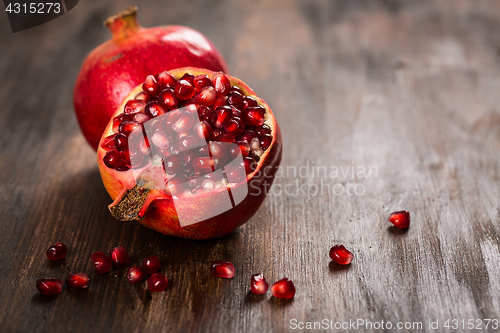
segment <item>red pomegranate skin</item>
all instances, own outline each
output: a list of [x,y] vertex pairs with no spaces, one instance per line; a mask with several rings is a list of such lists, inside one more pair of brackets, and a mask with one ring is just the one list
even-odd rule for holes
[[191,66],[210,69],[216,71],[228,72],[226,62],[220,53],[208,38],[199,32],[184,26],[163,26],[148,28],[141,28],[136,19],[136,6],[114,17],[108,19],[105,23],[114,36],[90,52],[84,61],[74,87],[74,107],[80,127],[89,144],[96,150],[103,132],[116,109],[133,88],[144,81],[148,74],[160,72],[181,67]]

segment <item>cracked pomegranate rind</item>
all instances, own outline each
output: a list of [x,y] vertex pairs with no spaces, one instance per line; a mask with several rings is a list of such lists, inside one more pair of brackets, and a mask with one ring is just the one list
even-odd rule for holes
[[230,232],[250,219],[258,209],[267,194],[281,160],[282,150],[281,133],[270,107],[241,81],[228,75],[197,68],[182,68],[147,77],[144,83],[135,88],[118,108],[102,136],[98,151],[98,163],[104,185],[114,201],[109,207],[114,217],[124,221],[137,220],[144,225],[165,234],[186,238],[203,239],[220,237]]

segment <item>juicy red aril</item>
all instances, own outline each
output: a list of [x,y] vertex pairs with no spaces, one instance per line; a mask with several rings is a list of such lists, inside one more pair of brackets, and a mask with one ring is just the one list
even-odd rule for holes
[[267,134],[271,134],[271,129],[268,125],[264,124],[265,125],[255,127],[254,130],[255,133],[260,136],[260,135]]
[[117,151],[116,150],[112,150],[112,151],[107,152],[103,159],[103,161],[107,167],[111,169],[115,169],[122,165],[122,159],[121,154]]
[[158,95],[159,102],[160,101],[169,109],[173,109],[178,103],[177,97],[176,97],[173,89],[169,88],[168,88],[164,90]]
[[243,157],[247,157],[249,155],[250,151],[250,147],[249,143],[248,143],[244,141],[239,141],[235,143],[238,145],[238,146],[240,150]]
[[234,92],[234,91],[239,93],[243,96],[244,96],[244,92],[237,86],[232,86],[230,91],[233,92]]
[[236,117],[233,117],[226,125],[224,129],[227,133],[232,135],[235,137],[242,133],[244,129],[244,127],[243,123],[240,118]]
[[213,109],[216,109],[217,107],[226,105],[227,97],[225,96],[220,96],[219,98],[218,96],[212,106]]
[[145,106],[145,113],[148,117],[153,118],[163,115],[166,111],[159,101],[155,100],[150,102]]
[[87,274],[83,273],[75,273],[77,274],[72,274],[68,275],[65,281],[68,286],[74,289],[80,289],[87,288],[89,284],[90,280],[89,276]]
[[172,143],[172,138],[168,136],[165,132],[161,131],[155,133],[151,136],[151,140],[154,145],[161,149],[166,149],[170,147]]
[[118,246],[110,249],[109,253],[110,259],[111,257],[113,267],[118,268],[124,268],[129,266],[130,264],[130,260],[126,251],[122,246]]
[[143,92],[140,92],[135,96],[135,100],[139,100],[143,101],[147,103],[150,99],[150,97],[146,92],[142,91]]
[[180,149],[183,151],[189,150],[197,147],[198,145],[198,137],[193,135],[186,135],[181,138],[179,143],[180,145]]
[[209,106],[213,104],[216,98],[216,93],[214,88],[209,86],[208,87],[204,87],[201,91],[196,94],[195,99],[196,103],[200,105],[202,105]]
[[101,146],[104,150],[111,150],[116,149],[115,142],[115,136],[114,134],[104,138],[102,141]]
[[220,261],[213,261],[211,264],[210,268],[210,272],[212,276],[216,277],[225,278],[233,278],[235,275],[235,271],[234,267],[230,262]]
[[228,124],[232,117],[232,110],[230,106],[220,106],[215,109],[215,119],[214,126],[218,128],[223,128],[224,126]]
[[258,103],[255,98],[254,98],[250,96],[245,96],[243,99],[243,103],[244,109],[248,108],[249,107],[257,107],[258,105]]
[[271,292],[274,297],[289,299],[293,298],[295,294],[296,291],[293,283],[290,279],[286,278],[284,278],[274,283],[271,287]]
[[170,88],[173,88],[177,82],[177,81],[168,71],[164,71],[156,76],[156,79],[158,83],[162,86]]
[[135,115],[126,115],[122,113],[114,118],[113,119],[113,132],[117,133],[118,131],[119,133],[119,127],[122,122],[126,120],[133,120],[134,116]]
[[168,282],[167,278],[162,274],[160,273],[154,273],[147,281],[149,289],[154,292],[159,292],[163,291],[167,288]]
[[91,254],[91,259],[94,265],[97,272],[100,273],[105,273],[109,272],[112,266],[112,260],[102,252],[100,251],[95,253]]
[[188,81],[191,85],[194,85],[194,80],[195,76],[193,74],[189,73],[185,73],[180,79],[180,80],[184,80]]
[[246,130],[238,137],[238,141],[243,141],[249,143],[250,143],[253,138],[257,137],[257,135],[254,131],[250,130]]
[[410,213],[407,211],[398,211],[390,214],[389,219],[390,222],[395,226],[399,228],[405,228],[409,227],[410,223]]
[[171,155],[164,158],[163,161],[164,168],[166,173],[170,174],[174,174],[180,171],[182,171],[182,166],[181,158],[177,155]]
[[134,115],[141,112],[144,112],[144,110],[147,102],[140,100],[133,99],[135,100],[128,100],[124,108],[124,113],[128,115]]
[[242,110],[244,106],[243,102],[243,98],[242,94],[237,91],[231,91],[227,96],[227,103],[234,106],[238,109]]
[[264,134],[259,136],[260,143],[260,147],[264,149],[267,149],[270,145],[272,141],[272,136],[268,134]]
[[193,79],[193,83],[197,91],[199,91],[205,87],[209,86],[212,87],[213,87],[213,83],[212,82],[207,75],[203,74],[199,75],[198,75]]
[[173,130],[178,133],[182,133],[188,131],[194,125],[195,121],[195,119],[193,115],[189,113],[185,112],[179,117],[179,118],[172,126]]
[[222,73],[218,73],[216,74],[215,74],[212,81],[218,96],[224,96],[228,94],[230,92],[231,86],[230,82],[226,75]]
[[232,105],[231,106],[233,114],[233,117],[237,117],[241,119],[242,115],[242,112],[238,109]]
[[128,150],[128,137],[121,133],[120,133],[115,136],[115,146],[118,151],[123,151]]
[[189,82],[187,80],[181,79],[176,83],[174,91],[177,98],[183,100],[187,100],[194,96],[194,95],[196,91],[193,85]]
[[210,156],[211,154],[212,158],[217,159],[217,164],[222,164],[226,162],[227,158],[227,152],[225,146],[220,142],[215,142],[213,141],[209,143]]
[[152,75],[148,75],[142,87],[142,89],[150,95],[156,97],[160,91],[161,90],[161,86],[160,85],[156,80],[156,78]]
[[248,107],[243,111],[244,119],[244,120],[247,125],[254,126],[259,126],[263,125],[265,121],[265,117],[264,116],[265,110],[263,107],[259,106],[260,107]]
[[195,171],[200,173],[203,174],[209,173],[214,171],[215,167],[214,162],[210,157],[198,157],[200,158],[195,158],[193,161],[193,167]]
[[[217,136],[216,137],[216,141],[223,142],[227,142],[231,143],[235,142],[235,138],[230,134],[221,134]],[[214,133],[215,135],[215,131],[214,129]]]
[[246,157],[243,159],[244,163],[244,167],[247,174],[249,174],[255,170],[257,164],[255,160],[253,158],[249,157]]
[[142,267],[138,266],[134,266],[130,268],[129,269],[127,273],[127,278],[130,283],[135,284],[142,282],[143,280],[147,278],[147,274],[146,270]]
[[161,267],[161,265],[158,256],[151,256],[142,260],[142,265],[148,274],[152,274],[157,272]]
[[205,121],[209,124],[212,125],[214,121],[214,114],[211,108],[206,106],[200,106],[197,111],[198,112],[199,120],[201,121]]
[[49,260],[55,261],[60,260],[65,258],[68,252],[67,246],[60,242],[56,243],[48,248],[46,252],[46,255]]
[[63,282],[58,279],[40,279],[36,281],[36,286],[38,290],[42,295],[49,296],[57,294],[61,292],[62,290]]
[[213,139],[214,137],[214,133],[212,128],[207,121],[201,121],[194,126],[194,131],[200,140],[204,140],[207,142]]
[[251,291],[256,294],[261,295],[266,293],[269,285],[267,279],[262,275],[264,274],[253,274],[251,278]]
[[342,245],[341,244],[337,244],[330,249],[329,255],[332,260],[337,263],[341,265],[345,265],[350,264],[353,258],[353,254],[349,251]]
[[134,131],[140,128],[141,126],[141,124],[135,121],[131,120],[126,120],[122,122],[121,123],[118,128],[119,132],[127,136],[128,136]]
[[139,113],[140,114],[136,114],[133,119],[135,121],[142,124],[150,120],[151,118],[145,114]]

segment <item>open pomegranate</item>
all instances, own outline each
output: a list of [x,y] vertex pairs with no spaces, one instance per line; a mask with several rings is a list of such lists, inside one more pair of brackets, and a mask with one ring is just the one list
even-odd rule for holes
[[201,33],[183,26],[163,26],[144,29],[140,26],[136,19],[137,6],[128,9],[122,13],[106,20],[105,24],[112,32],[112,38],[91,51],[84,61],[77,79],[74,89],[74,109],[83,134],[91,146],[96,150],[102,134],[117,107],[136,85],[144,81],[148,74],[181,67],[192,66],[227,72],[227,66],[224,59],[212,43]]
[[281,133],[270,107],[243,82],[231,76],[204,69],[188,67],[148,76],[143,84],[135,88],[116,110],[101,139],[97,155],[102,180],[108,192],[114,201],[109,207],[113,216],[123,221],[136,220],[148,227],[164,234],[193,239],[205,239],[222,237],[249,220],[256,212],[264,200],[273,181],[282,156],[282,144]]

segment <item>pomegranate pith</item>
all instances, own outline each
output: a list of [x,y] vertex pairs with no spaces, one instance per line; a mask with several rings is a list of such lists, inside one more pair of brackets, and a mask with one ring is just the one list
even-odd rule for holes
[[154,273],[147,281],[149,289],[154,292],[159,292],[163,291],[167,288],[168,282],[167,278],[162,274],[160,273]]
[[254,274],[251,278],[251,291],[256,294],[261,295],[266,293],[268,289],[269,285],[267,279],[262,275],[264,274]]
[[49,296],[57,294],[61,292],[62,290],[63,282],[58,279],[40,279],[36,281],[36,286],[38,290],[42,295]]
[[274,283],[271,287],[271,292],[274,297],[289,299],[293,298],[296,292],[293,282],[289,279],[288,278],[284,278]]
[[405,228],[409,227],[410,223],[410,213],[407,211],[398,211],[390,214],[389,219],[390,222],[395,226],[399,228]]
[[332,260],[337,263],[341,265],[346,265],[350,264],[353,258],[353,254],[349,251],[342,245],[338,244],[333,246],[330,250],[329,255]]
[[87,288],[90,282],[90,279],[88,275],[84,273],[78,273],[74,274],[69,274],[65,281],[68,286],[74,289],[80,289]]
[[65,258],[68,252],[67,246],[62,243],[58,242],[48,248],[46,252],[46,255],[48,259],[54,261],[61,260]]
[[230,262],[222,261],[215,261],[211,263],[210,270],[211,275],[215,277],[224,278],[233,278],[235,275],[235,271],[234,267]]

